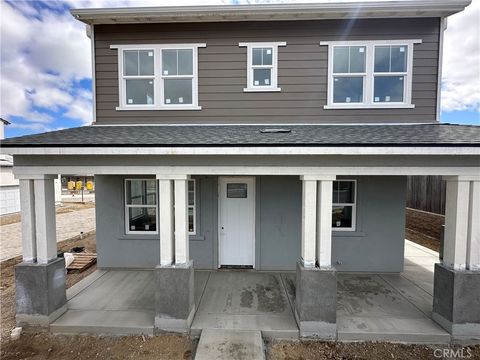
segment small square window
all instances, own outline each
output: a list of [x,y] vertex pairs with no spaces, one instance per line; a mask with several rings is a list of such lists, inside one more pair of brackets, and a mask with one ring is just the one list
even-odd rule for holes
[[352,206],[333,206],[332,227],[332,229],[339,228],[352,228],[352,218],[353,214],[352,210]]
[[156,207],[130,207],[128,213],[128,225],[130,231],[141,231],[156,232]]
[[154,54],[153,50],[125,50],[124,53],[124,76],[154,76]]
[[271,84],[271,69],[255,69],[253,70],[254,76],[254,86],[270,86]]
[[227,198],[247,198],[247,184],[243,183],[228,183],[227,186]]

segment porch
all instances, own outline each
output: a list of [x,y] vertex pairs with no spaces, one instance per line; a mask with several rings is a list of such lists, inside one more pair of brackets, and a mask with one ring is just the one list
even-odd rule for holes
[[[451,336],[431,319],[434,263],[439,259],[436,253],[412,243],[406,240],[405,251],[406,272],[399,274],[377,274],[339,273],[337,280],[337,339],[342,340],[382,340],[400,342],[429,343],[448,343]],[[195,275],[194,297],[196,311],[191,328],[192,335],[198,335],[204,329],[261,330],[263,337],[280,338],[298,338],[299,332],[294,313],[295,289],[295,272],[268,272],[227,270],[213,271],[197,271]],[[50,325],[51,332],[58,333],[154,334],[155,303],[154,272],[147,270],[108,270],[99,270],[67,291],[68,311]]]

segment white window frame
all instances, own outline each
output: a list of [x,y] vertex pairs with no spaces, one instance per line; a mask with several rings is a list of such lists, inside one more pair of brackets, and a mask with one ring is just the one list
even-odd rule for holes
[[[117,49],[118,53],[119,102],[119,106],[115,110],[201,110],[202,108],[198,104],[198,48],[202,47],[206,47],[206,43],[195,43],[193,44],[149,44],[127,45],[111,45],[110,49]],[[183,76],[185,75],[169,76],[166,78],[192,78],[192,104],[164,104],[164,77],[162,74],[162,49],[191,49],[193,54],[193,75]],[[123,73],[123,54],[125,50],[154,50],[154,76],[127,76],[126,78],[154,78],[154,104],[149,105],[141,104],[127,104],[125,95],[126,91],[125,80]]]
[[[159,189],[158,188],[158,182],[154,179],[150,178],[129,178],[124,180],[124,200],[125,224],[126,234],[149,234],[153,235],[158,234],[159,226],[159,222],[158,193]],[[154,180],[156,184],[156,203],[153,205],[127,204],[127,181],[151,181]],[[146,208],[148,207],[156,209],[156,231],[147,231],[139,230],[141,231],[134,230],[130,230],[129,221],[129,208]]]
[[[348,109],[371,108],[413,108],[416,106],[412,102],[413,53],[414,49],[414,45],[422,43],[422,39],[408,39],[406,40],[370,40],[366,41],[362,40],[356,41],[321,41],[320,46],[328,46],[328,85],[327,104],[323,109]],[[334,76],[360,76],[360,73],[346,74],[339,74],[333,73],[333,62],[334,48],[340,46],[365,46],[366,50],[365,59],[366,71],[364,76],[363,103],[333,103],[333,96]],[[395,46],[402,45],[408,48],[406,73],[374,73],[374,56],[375,46]],[[373,87],[374,74],[379,75],[404,76],[404,102],[374,102],[374,85]]]
[[194,201],[193,205],[191,205],[187,204],[187,207],[188,211],[191,207],[193,210],[193,230],[191,233],[189,230],[188,234],[191,235],[196,235],[197,229],[197,224],[196,207],[197,203],[196,198],[197,193],[196,190],[196,180],[194,179],[190,179],[187,181],[192,182],[193,182],[193,187],[194,191],[193,196]]
[[334,202],[334,200],[332,197],[332,217],[333,215],[333,207],[338,206],[351,206],[352,208],[352,226],[348,228],[344,227],[333,227],[332,225],[332,231],[336,232],[339,231],[351,231],[349,232],[356,231],[356,229],[357,197],[357,180],[353,179],[339,179],[332,181],[335,182],[353,182],[354,186],[354,196],[353,203],[338,203]]
[[[278,86],[278,46],[287,46],[286,42],[240,42],[239,47],[247,47],[247,86],[242,90],[245,92],[278,92],[282,90]],[[253,65],[253,49],[257,48],[272,48],[272,65]],[[254,86],[253,81],[254,77],[253,75],[254,69],[258,68],[265,68],[272,69],[271,74],[271,84],[267,86]]]

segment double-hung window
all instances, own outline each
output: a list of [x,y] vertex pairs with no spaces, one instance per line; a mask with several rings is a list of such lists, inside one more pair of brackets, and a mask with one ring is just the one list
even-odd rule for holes
[[356,180],[337,180],[333,182],[333,196],[332,201],[333,205],[332,214],[332,229],[335,231],[355,231],[356,227]]
[[413,50],[414,44],[421,43],[421,40],[381,40],[377,41],[347,41],[321,42],[320,45],[328,45],[328,92],[326,109],[345,108],[411,108],[415,105],[411,103],[413,58]]
[[116,110],[200,110],[198,103],[198,48],[206,46],[205,44],[172,44],[164,45],[151,44],[147,45],[112,45],[111,48],[118,49],[119,75],[119,105]]
[[[125,212],[126,234],[140,234],[157,233],[158,215],[159,212],[157,199],[158,197],[157,180],[153,179],[125,179]],[[196,184],[194,179],[188,180],[188,231],[190,235],[195,235],[197,230],[196,225]]]
[[157,212],[157,181],[154,179],[125,179],[125,208],[126,230],[127,234],[134,233],[157,233]]
[[278,46],[286,46],[286,42],[273,42],[271,43],[239,43],[239,47],[247,47],[247,87],[243,89],[245,92],[266,91],[282,91],[278,86]]

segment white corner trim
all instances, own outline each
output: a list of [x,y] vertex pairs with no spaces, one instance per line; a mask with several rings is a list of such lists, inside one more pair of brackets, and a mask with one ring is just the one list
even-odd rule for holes
[[97,108],[96,99],[96,71],[95,69],[96,65],[95,44],[95,31],[93,23],[90,27],[91,52],[92,75],[92,116],[93,116],[92,120],[92,124],[97,122],[96,121],[96,106]]

